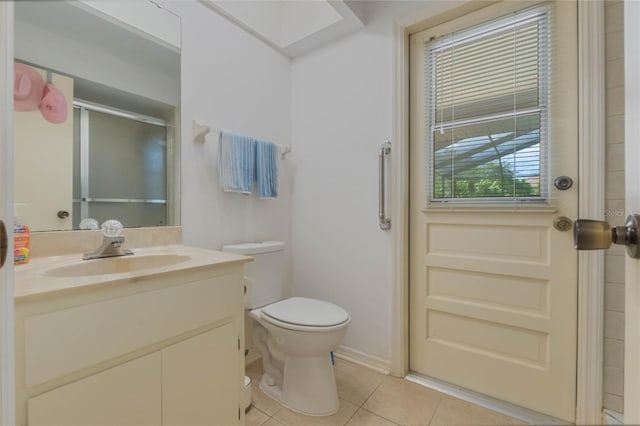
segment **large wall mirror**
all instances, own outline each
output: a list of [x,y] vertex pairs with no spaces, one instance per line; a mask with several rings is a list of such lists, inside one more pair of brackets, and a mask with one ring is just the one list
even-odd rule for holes
[[14,159],[14,196],[21,220],[34,231],[87,229],[108,219],[118,219],[126,227],[179,225],[179,171],[180,49],[180,18],[152,1],[45,1],[15,1],[15,10]]

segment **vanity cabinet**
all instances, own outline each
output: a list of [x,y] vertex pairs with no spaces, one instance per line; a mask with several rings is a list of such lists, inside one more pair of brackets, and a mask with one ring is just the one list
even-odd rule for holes
[[37,396],[28,400],[28,417],[30,425],[55,425],[76,426],[99,425],[107,426],[120,425],[161,425],[161,378],[159,373],[161,366],[161,357],[159,352],[128,362]]
[[193,270],[179,271],[108,283],[16,301],[16,406],[18,425],[47,425],[231,425],[244,423],[243,397],[244,355],[243,333],[244,323],[242,279],[244,261],[236,261]]
[[162,350],[162,424],[174,426],[193,425],[232,425],[237,423],[240,418],[238,396],[233,387],[229,389],[229,384],[237,382],[238,361],[238,352],[237,331],[233,324],[228,324]]

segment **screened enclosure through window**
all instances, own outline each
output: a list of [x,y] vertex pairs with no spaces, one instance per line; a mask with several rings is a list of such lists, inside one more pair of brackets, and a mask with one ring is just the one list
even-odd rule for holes
[[511,202],[546,201],[547,194],[545,170],[547,161],[548,135],[549,28],[549,12],[543,8],[532,11],[521,12],[472,29],[435,38],[426,44],[425,60],[427,120],[428,130],[429,198],[431,202]]

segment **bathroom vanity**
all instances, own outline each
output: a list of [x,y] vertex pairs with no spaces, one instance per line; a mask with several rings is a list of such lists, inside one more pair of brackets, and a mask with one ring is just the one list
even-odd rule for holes
[[243,265],[250,257],[175,245],[136,249],[133,256],[85,261],[78,255],[51,256],[32,259],[30,264],[16,270],[15,328],[16,352],[16,399],[17,425],[168,425],[243,424],[245,413],[242,409],[244,360]]

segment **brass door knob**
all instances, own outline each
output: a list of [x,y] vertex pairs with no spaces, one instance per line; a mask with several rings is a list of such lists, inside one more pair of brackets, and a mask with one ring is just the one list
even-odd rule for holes
[[575,220],[574,225],[574,245],[577,250],[591,250],[608,249],[613,244],[625,245],[627,253],[631,258],[640,258],[640,251],[638,247],[638,223],[640,220],[640,215],[633,214],[628,216],[624,226],[611,227],[608,222],[594,220],[582,219]]

